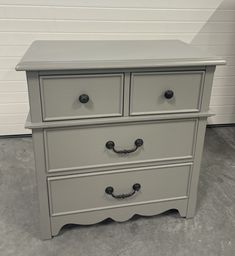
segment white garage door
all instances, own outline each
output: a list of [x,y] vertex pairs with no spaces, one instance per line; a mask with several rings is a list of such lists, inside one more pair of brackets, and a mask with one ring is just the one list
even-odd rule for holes
[[212,94],[211,108],[217,115],[208,121],[214,124],[235,123],[235,47],[234,43],[235,35],[235,0],[176,0],[172,1],[160,0],[120,0],[116,1],[106,0],[39,0],[35,1],[29,0],[0,0],[0,135],[29,133],[30,131],[24,129],[24,123],[28,110],[28,105],[25,76],[24,72],[15,72],[14,67],[32,41],[39,39],[135,39],[180,39],[186,42],[208,49],[227,60],[229,65],[217,68]]

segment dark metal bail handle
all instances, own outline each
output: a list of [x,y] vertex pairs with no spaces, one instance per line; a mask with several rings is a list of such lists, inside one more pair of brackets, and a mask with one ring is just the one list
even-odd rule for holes
[[110,186],[109,186],[105,189],[105,193],[112,196],[113,198],[118,199],[124,199],[132,196],[141,189],[141,185],[139,183],[135,183],[132,187],[133,190],[129,193],[125,194],[126,193],[117,195],[114,194],[114,188]]
[[132,149],[116,150],[115,147],[115,143],[112,141],[108,141],[106,144],[106,148],[114,151],[115,153],[120,154],[126,154],[135,152],[138,148],[142,146],[144,142],[143,143],[143,139],[136,139],[134,143],[135,145],[136,146]]

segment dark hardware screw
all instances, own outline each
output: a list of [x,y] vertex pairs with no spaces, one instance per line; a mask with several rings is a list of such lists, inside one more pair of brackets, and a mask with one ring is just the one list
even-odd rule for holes
[[165,91],[164,95],[166,99],[170,99],[174,96],[174,92],[172,90],[169,90]]
[[109,149],[113,149],[115,147],[115,143],[112,141],[108,141],[106,144],[106,148]]
[[89,96],[85,94],[83,94],[79,96],[79,101],[84,104],[88,102],[89,100]]
[[136,139],[135,142],[136,147],[138,147],[142,146],[144,142],[143,141],[142,139]]
[[141,185],[139,183],[135,183],[133,186],[133,190],[135,191],[139,191],[141,189]]
[[113,187],[110,186],[106,188],[105,191],[107,194],[111,195],[112,194],[114,190]]

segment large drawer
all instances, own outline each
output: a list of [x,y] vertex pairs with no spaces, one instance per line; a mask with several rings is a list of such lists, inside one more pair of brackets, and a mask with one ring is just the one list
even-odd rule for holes
[[[167,121],[157,121],[137,123],[131,123],[123,125],[112,124],[108,125],[81,127],[76,127],[45,129],[44,134],[47,169],[49,172],[71,170],[84,170],[89,168],[102,167],[106,167],[131,164],[136,163],[144,163],[185,158],[192,158],[196,124],[197,120],[189,120]],[[144,143],[137,148],[135,144],[138,139],[142,139]],[[128,150],[136,150],[137,151],[130,153],[126,152],[120,153],[113,151]],[[111,141],[115,143],[114,149],[106,147]]]
[[[188,164],[183,164],[133,169],[106,173],[104,172],[92,174],[78,175],[73,175],[54,177],[48,178],[49,195],[50,205],[50,211],[52,216],[77,213],[87,211],[91,211],[117,207],[124,207],[130,205],[154,203],[154,202],[187,198],[188,194],[191,164],[187,163]],[[120,196],[122,199],[114,198],[114,197]],[[108,193],[112,192],[113,196]]]
[[142,115],[155,114],[168,113],[191,112],[196,112],[200,110],[200,105],[201,93],[204,80],[204,71],[182,71],[178,72],[157,72],[137,73],[133,73],[131,77],[131,86],[130,109],[130,115]]
[[122,116],[123,88],[123,74],[99,74],[95,75],[68,75],[46,76],[40,76],[40,84],[42,107],[43,121],[77,119],[86,118]]

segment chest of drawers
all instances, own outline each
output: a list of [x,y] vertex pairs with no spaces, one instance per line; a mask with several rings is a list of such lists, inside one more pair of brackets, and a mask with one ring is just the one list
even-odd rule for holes
[[201,158],[207,118],[210,114],[208,110],[213,76],[216,64],[226,64],[223,60],[201,52],[197,49],[180,41],[35,41],[15,69],[26,71],[29,95],[30,113],[25,126],[32,129],[39,200],[42,239],[47,239],[57,235],[62,226],[69,223],[82,224],[93,224],[108,218],[118,221],[124,221],[136,214],[143,215],[154,215],[170,209],[177,209],[182,217],[190,218],[194,216],[195,212]]

